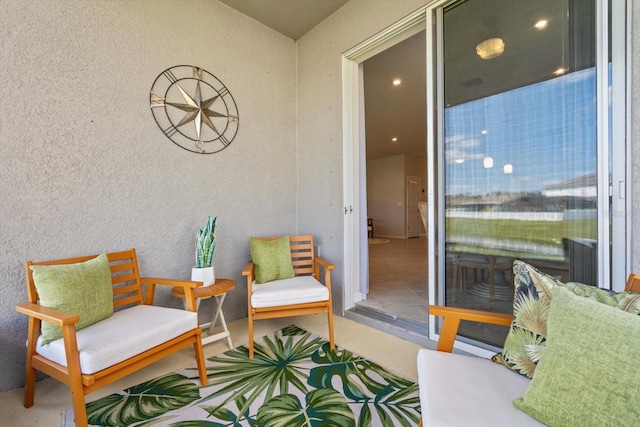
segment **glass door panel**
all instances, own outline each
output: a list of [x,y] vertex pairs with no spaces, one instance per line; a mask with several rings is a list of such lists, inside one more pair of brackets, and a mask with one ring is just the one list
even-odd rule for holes
[[[513,286],[512,266],[514,259],[521,259],[562,280],[597,284],[598,210],[598,132],[595,1],[575,0],[465,0],[445,7],[442,15],[443,97],[441,101],[444,145],[443,180],[440,189],[444,197],[444,302],[449,306],[504,312],[512,312]],[[502,345],[507,328],[468,325],[461,328],[461,334],[495,345]]]

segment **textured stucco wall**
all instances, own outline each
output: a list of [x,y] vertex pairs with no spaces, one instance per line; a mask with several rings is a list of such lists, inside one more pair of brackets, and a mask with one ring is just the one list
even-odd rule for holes
[[[225,301],[225,314],[228,320],[246,317],[246,286],[240,272],[249,255],[249,236],[296,232],[296,227],[295,42],[217,2],[209,0],[139,0],[117,1],[77,0],[1,0],[0,9],[0,205],[0,391],[23,385],[26,317],[15,312],[13,306],[26,299],[23,262],[80,255],[136,247],[143,275],[188,278],[194,262],[194,236],[210,214],[218,216],[218,243],[214,263],[218,277],[233,277],[238,285]],[[178,147],[162,134],[149,111],[149,91],[155,78],[166,68],[183,64],[200,66],[217,76],[229,89],[237,102],[241,120],[238,135],[231,145],[220,153],[209,155],[192,154]],[[159,295],[160,304],[182,306],[166,290]]]
[[352,0],[300,39],[297,44],[298,78],[298,155],[300,167],[298,178],[299,228],[321,235],[322,255],[336,263],[336,273],[332,280],[335,308],[339,311],[343,306],[343,245],[344,239],[342,107],[342,54],[427,3],[423,0]]

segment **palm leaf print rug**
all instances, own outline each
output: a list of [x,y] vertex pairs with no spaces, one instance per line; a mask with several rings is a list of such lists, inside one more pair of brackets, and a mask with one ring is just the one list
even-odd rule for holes
[[[201,387],[195,365],[174,372],[86,404],[89,424],[101,426],[165,426],[186,427],[259,426],[263,427],[344,426],[418,426],[420,417],[418,386],[412,381],[401,377],[375,363],[344,349],[331,350],[327,341],[296,326],[292,325],[255,341],[255,358],[249,359],[247,346],[242,346],[206,360],[209,385]],[[67,408],[63,418],[65,427],[73,426],[73,411]]]

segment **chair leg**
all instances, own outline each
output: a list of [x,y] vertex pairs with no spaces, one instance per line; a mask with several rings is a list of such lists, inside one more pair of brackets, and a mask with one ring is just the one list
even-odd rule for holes
[[458,281],[461,279],[459,278],[460,272],[460,266],[456,263],[454,261],[453,270],[453,283],[452,290],[453,294],[451,299],[455,301],[456,297],[456,289],[458,285]]
[[249,354],[249,358],[252,359],[254,358],[254,339],[253,320],[252,316],[251,311],[249,311],[248,320],[248,340]]
[[26,362],[25,379],[24,402],[24,406],[28,408],[34,405],[34,399],[36,376],[36,371],[33,367],[32,362],[32,358],[36,353],[36,344],[40,329],[41,320],[30,318],[28,324],[28,336]]
[[87,427],[88,425],[87,415],[82,384],[80,376],[75,377],[70,385],[72,405],[75,419],[75,423],[76,427]]
[[26,370],[25,384],[24,395],[24,407],[28,408],[34,405],[35,382],[36,380],[36,371],[31,365],[31,355],[29,354],[27,355]]
[[330,347],[331,349],[335,349],[334,337],[333,318],[332,308],[330,306],[328,309],[328,323],[329,333]]
[[204,386],[208,384],[208,379],[203,349],[203,345],[201,339],[201,334],[199,334],[198,338],[194,344],[194,350],[198,369],[200,382]]

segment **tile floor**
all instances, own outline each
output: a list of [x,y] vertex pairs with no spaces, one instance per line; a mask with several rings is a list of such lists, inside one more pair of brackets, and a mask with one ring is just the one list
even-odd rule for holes
[[[428,319],[427,241],[426,237],[409,239],[388,239],[387,243],[369,244],[369,292],[367,299],[356,304],[356,311],[369,316],[380,319],[426,336]],[[473,277],[468,277],[468,291],[463,293],[458,292],[455,299],[450,293],[448,297],[449,305],[459,307],[489,311],[510,312],[512,304],[511,297],[498,299],[492,304],[488,297],[487,283],[474,283]],[[460,329],[461,335],[473,337],[494,346],[501,346],[507,333],[507,328],[498,326],[463,322]],[[448,281],[452,282],[451,271],[447,271]]]
[[425,326],[428,322],[428,293],[427,270],[427,241],[426,237],[409,239],[389,239],[388,243],[369,244],[369,294],[366,300],[357,303],[358,308],[376,310]]

